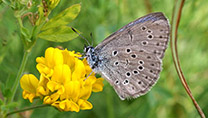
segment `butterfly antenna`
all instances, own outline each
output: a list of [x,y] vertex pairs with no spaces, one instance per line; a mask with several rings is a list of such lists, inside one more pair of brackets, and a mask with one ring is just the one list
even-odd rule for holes
[[90,35],[92,40],[92,47],[93,45],[94,39],[91,31]]
[[73,28],[71,27],[72,30],[76,33],[83,39],[89,44],[87,45],[90,45],[89,41],[79,33]]

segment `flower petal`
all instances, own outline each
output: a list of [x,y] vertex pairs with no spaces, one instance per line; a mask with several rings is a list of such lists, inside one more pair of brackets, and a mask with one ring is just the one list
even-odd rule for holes
[[58,100],[59,96],[59,94],[58,93],[55,93],[49,96],[44,97],[43,103],[46,104],[51,104],[57,101],[55,100]]
[[59,105],[61,101],[58,101],[54,102],[50,105],[56,107],[59,111],[63,111],[64,110],[60,109]]
[[45,96],[49,94],[49,90],[47,86],[48,81],[49,83],[49,78],[48,78],[43,74],[41,74],[39,83],[37,89],[37,94],[40,96],[45,95]]
[[21,88],[29,93],[37,94],[36,93],[36,88],[37,90],[39,80],[33,75],[31,74],[24,74],[20,80],[20,82]]
[[46,49],[45,53],[45,57],[47,65],[49,68],[53,68],[56,64],[57,65],[63,64],[63,58],[62,51],[60,49],[56,48],[54,48],[50,47]]
[[62,50],[62,52],[64,59],[64,64],[66,64],[72,69],[74,69],[75,61],[75,57],[70,54],[69,51],[65,49],[63,52]]
[[75,102],[71,101],[71,107],[70,111],[72,111],[79,112],[80,108],[79,107]]
[[90,76],[86,79],[86,77],[84,82],[86,87],[87,86],[93,86],[91,85],[95,83],[97,78],[94,76]]
[[37,88],[37,92],[38,96],[43,96],[48,95],[49,91],[45,90],[46,89],[42,86],[40,86]]
[[92,109],[92,107],[93,107],[91,103],[86,100],[80,99],[79,98],[78,105],[81,107],[79,108],[83,110]]
[[40,63],[39,62],[36,66],[36,67],[39,72],[39,73],[44,74],[49,77],[51,77],[53,73],[53,69],[50,69],[47,65]]
[[[65,93],[66,97],[65,95],[66,99],[71,99],[76,102],[78,99],[80,92],[80,85],[79,81],[71,81],[66,83],[65,82],[64,88],[65,86]],[[61,99],[64,99],[62,95]]]
[[92,91],[95,92],[99,92],[103,90],[103,85],[104,87],[103,80],[105,79],[101,78],[97,78],[96,81],[92,86]]
[[82,61],[78,59],[75,59],[75,66],[74,70],[72,74],[72,81],[77,80],[81,79],[79,78],[85,77],[86,71],[85,72],[85,67]]
[[35,99],[36,95],[32,93],[30,93],[24,90],[22,94],[23,98],[25,99],[29,99],[29,100],[32,104],[34,97]]
[[58,65],[54,67],[54,72],[52,76],[52,79],[51,80],[61,84],[63,84],[69,81],[70,81],[71,77],[71,71],[68,65],[64,64],[62,65]]
[[64,86],[54,81],[49,81],[47,84],[48,89],[52,92],[57,91],[56,93],[60,94],[59,95],[63,94],[65,90]]
[[59,108],[63,110],[64,111],[72,111],[79,112],[79,110],[80,110],[78,105],[74,102],[70,100],[67,99],[62,101],[59,103]]
[[40,63],[45,64],[45,60],[46,61],[44,57],[37,57],[36,60],[37,63]]
[[80,96],[78,96],[82,99],[86,100],[90,97],[92,90],[92,86],[91,85],[89,86],[83,86],[80,91]]

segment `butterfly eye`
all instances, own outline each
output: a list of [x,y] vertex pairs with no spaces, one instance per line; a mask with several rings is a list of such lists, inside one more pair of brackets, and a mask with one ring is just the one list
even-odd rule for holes
[[90,52],[88,51],[95,49],[93,47],[89,46],[87,47],[85,47],[84,51],[86,52]]
[[88,50],[85,46],[84,51],[84,52],[88,52],[86,51]]

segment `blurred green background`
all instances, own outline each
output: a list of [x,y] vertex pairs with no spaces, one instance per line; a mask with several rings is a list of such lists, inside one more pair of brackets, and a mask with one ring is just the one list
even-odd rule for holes
[[[170,48],[169,45],[163,60],[163,71],[162,71],[158,82],[148,94],[133,100],[129,100],[121,101],[110,85],[104,80],[104,88],[103,92],[97,93],[93,93],[89,100],[93,105],[93,110],[81,111],[77,113],[73,112],[60,112],[52,107],[42,108],[31,111],[31,118],[59,118],[124,118],[198,118],[200,117],[190,99],[186,93],[180,82],[173,64]],[[51,16],[55,15],[64,9],[76,3],[81,3],[82,8],[78,17],[69,25],[76,28],[81,31],[83,36],[92,41],[90,34],[92,31],[94,47],[106,37],[128,23],[138,18],[151,12],[161,11],[168,17],[170,22],[174,5],[174,0],[150,0],[148,5],[146,0],[65,0],[61,0],[60,4],[52,12]],[[185,2],[178,33],[178,48],[181,65],[185,76],[191,89],[193,94],[207,117],[208,115],[208,35],[208,0],[190,0]],[[6,80],[15,78],[21,62],[23,54],[23,45],[19,36],[17,22],[13,15],[14,13],[9,7],[1,5],[0,10],[0,79],[1,83],[6,83],[8,88],[12,86],[12,82]],[[32,73],[39,77],[38,72],[35,67],[36,65],[35,58],[39,56],[43,56],[44,52],[47,47],[63,46],[69,50],[74,50],[78,52],[83,52],[83,48],[86,43],[83,39],[77,37],[76,39],[65,43],[55,43],[40,39],[38,39],[29,57],[29,59],[25,69],[25,73]],[[24,100],[22,97],[22,91],[19,87],[18,93],[15,99],[18,99],[19,109],[31,105],[28,100]],[[36,105],[40,103],[32,103]]]

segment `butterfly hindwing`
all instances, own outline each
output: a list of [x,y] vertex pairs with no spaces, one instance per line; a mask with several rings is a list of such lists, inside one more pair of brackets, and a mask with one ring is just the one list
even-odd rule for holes
[[162,60],[165,51],[167,47],[169,35],[169,25],[168,21],[161,12],[157,13],[153,13],[146,16],[140,18],[128,24],[107,38],[96,47],[95,46],[95,51],[98,56],[102,59],[100,64],[97,66],[96,71],[102,74],[106,79],[114,88],[117,93],[121,99],[131,98],[135,98],[142,95],[146,94],[157,81],[162,68]]

